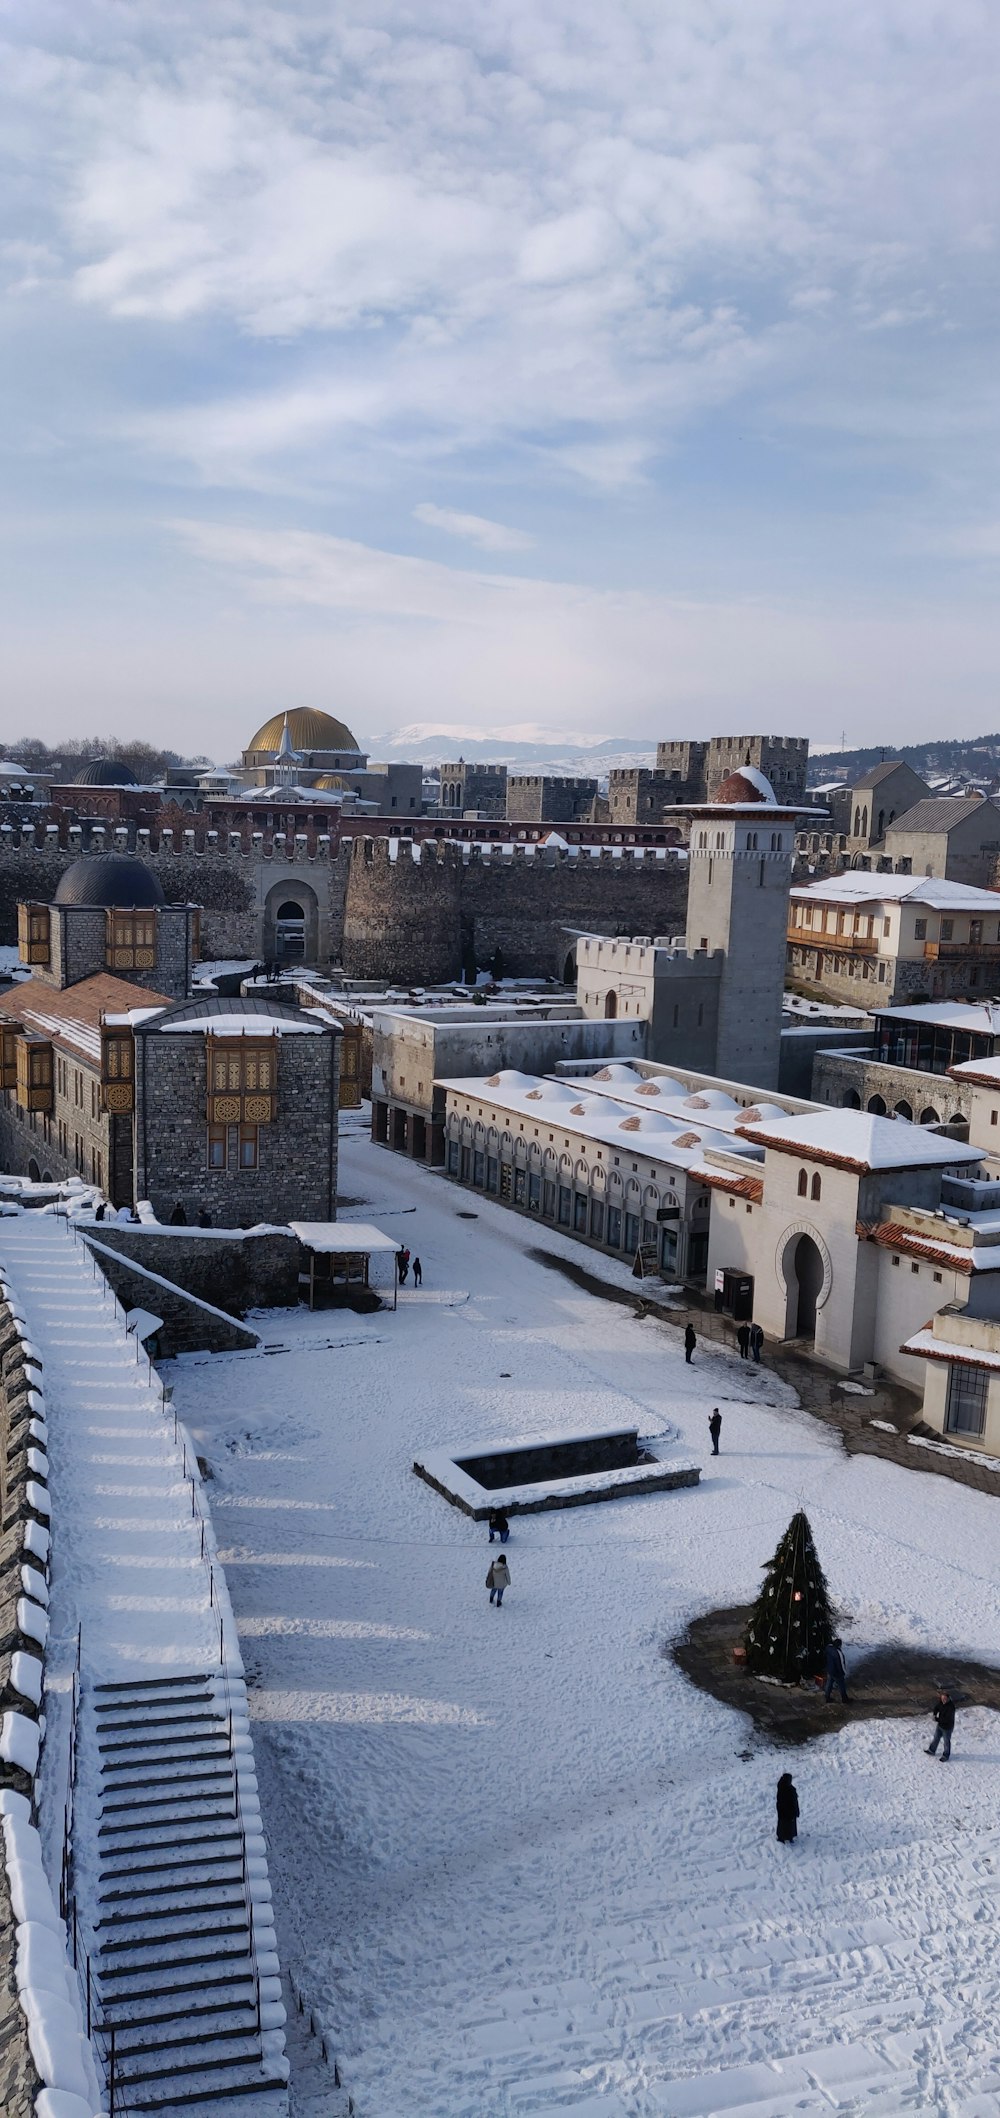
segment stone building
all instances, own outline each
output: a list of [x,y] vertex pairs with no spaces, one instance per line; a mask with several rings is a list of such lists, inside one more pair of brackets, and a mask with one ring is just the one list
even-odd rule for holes
[[847,812],[847,857],[852,860],[867,855],[875,847],[881,845],[886,833],[896,818],[930,795],[929,787],[910,765],[900,760],[885,760],[859,777],[852,787]]
[[470,763],[460,758],[457,762],[440,765],[440,807],[446,814],[471,815],[486,819],[503,819],[506,815],[507,785],[507,768],[505,764]]
[[589,777],[558,777],[530,774],[508,774],[506,800],[506,815],[509,822],[528,824],[542,822],[558,823],[585,820],[591,815],[598,792],[598,779]]
[[704,799],[704,787],[702,778],[694,780],[682,778],[679,772],[643,769],[614,768],[609,771],[608,794],[609,822],[623,826],[661,823],[679,808]]
[[[309,1211],[317,1219],[332,1217],[336,1158],[337,1030],[294,1008],[267,1001],[187,1002],[200,909],[168,906],[152,869],[131,857],[83,858],[65,871],[51,905],[34,902],[20,907],[20,952],[32,975],[0,996],[0,1164],[33,1178],[80,1176],[121,1207],[148,1196],[162,1218],[179,1202],[191,1220],[203,1209],[236,1225]],[[165,1041],[153,1044],[148,1035],[154,1023]]]
[[968,997],[1000,991],[1000,895],[946,880],[853,870],[792,888],[788,916],[788,974],[794,990],[822,1000],[869,1006],[914,1003],[934,997]]
[[953,1137],[966,1138],[987,1154],[1000,1153],[1000,1115],[995,1085],[1000,1076],[1000,1009],[990,1003],[930,1002],[874,1011],[870,1036],[863,1045],[846,1051],[835,1034],[830,1039],[830,1049],[819,1051],[813,1061],[812,1094],[817,1102],[910,1120],[924,1125],[946,1126]]
[[1000,804],[980,795],[920,800],[886,827],[883,851],[894,872],[939,877],[982,888],[994,885],[1000,873]]
[[953,1445],[994,1457],[1000,1456],[1000,1321],[989,1278],[968,1276],[968,1292],[935,1313],[906,1341],[903,1351],[921,1364],[923,1375],[922,1422]]
[[[669,782],[676,791],[676,804],[684,805],[703,802],[707,795],[706,766],[708,744],[703,741],[667,741],[658,743],[656,755],[656,777]],[[622,774],[623,780],[631,775]]]
[[614,1019],[621,1013],[650,1024],[649,1053],[668,1064],[692,1066],[770,1090],[778,1086],[789,889],[794,851],[795,807],[780,807],[766,778],[748,766],[720,783],[714,804],[692,805],[686,935],[682,940],[581,936],[577,946],[579,1000],[586,1015]]
[[805,803],[809,745],[807,738],[766,735],[713,736],[708,743],[705,763],[705,800],[710,803],[716,800],[721,783],[733,773],[750,768],[763,775],[772,787],[779,804],[799,806]]

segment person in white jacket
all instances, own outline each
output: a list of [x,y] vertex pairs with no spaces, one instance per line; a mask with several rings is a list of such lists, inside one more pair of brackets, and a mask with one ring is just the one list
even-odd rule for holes
[[486,1585],[491,1593],[489,1598],[491,1605],[496,1602],[497,1608],[501,1607],[504,1591],[510,1584],[511,1577],[506,1557],[502,1555],[491,1562],[486,1579]]

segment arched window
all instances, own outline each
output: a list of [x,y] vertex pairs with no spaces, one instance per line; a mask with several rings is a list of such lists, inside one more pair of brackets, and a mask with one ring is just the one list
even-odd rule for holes
[[869,1114],[885,1116],[886,1112],[886,1106],[883,1098],[878,1095],[874,1095],[869,1099],[867,1107]]
[[813,1174],[811,1185],[811,1197],[813,1201],[819,1201],[821,1197],[821,1178],[818,1171]]
[[807,1196],[808,1182],[807,1172],[804,1168],[799,1171],[797,1188],[798,1192],[798,1196],[803,1197]]
[[867,837],[868,831],[868,810],[866,804],[862,813],[862,835]]
[[935,1125],[940,1123],[939,1115],[933,1107],[927,1107],[921,1113],[919,1122],[923,1125]]
[[605,1019],[616,1019],[618,1012],[618,997],[615,990],[611,988],[606,995],[604,1011]]
[[854,816],[854,835],[859,837],[861,828],[860,821],[860,805],[856,805]]
[[913,1114],[912,1108],[907,1100],[903,1099],[898,1101],[894,1109],[894,1117],[912,1122]]

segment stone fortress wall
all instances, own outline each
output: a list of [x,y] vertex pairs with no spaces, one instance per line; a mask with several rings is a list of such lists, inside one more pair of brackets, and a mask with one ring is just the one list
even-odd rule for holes
[[344,837],[338,846],[324,834],[186,829],[84,831],[64,825],[0,826],[0,943],[16,943],[18,901],[52,902],[60,875],[82,852],[133,851],[156,872],[168,903],[202,905],[202,953],[205,958],[275,957],[277,920],[286,902],[301,908],[305,923],[305,961],[310,964],[341,963],[347,976],[427,983],[458,977],[472,949],[480,968],[488,968],[499,946],[508,976],[561,976],[573,943],[567,927],[614,933],[672,934],[684,928],[688,869],[669,849],[632,848],[589,850],[513,846],[509,851],[444,842]]

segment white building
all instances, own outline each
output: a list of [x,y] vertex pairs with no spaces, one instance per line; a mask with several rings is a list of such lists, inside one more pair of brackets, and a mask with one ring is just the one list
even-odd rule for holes
[[905,1123],[856,1111],[815,1110],[743,1127],[744,1138],[762,1154],[750,1173],[745,1162],[708,1154],[714,1194],[709,1255],[709,1284],[718,1285],[724,1272],[753,1276],[753,1313],[771,1339],[797,1342],[845,1373],[872,1362],[912,1387],[922,1387],[922,1370],[903,1344],[944,1304],[967,1300],[971,1281],[987,1276],[1000,1310],[1000,1213],[989,1204],[1000,1191],[977,1180],[982,1151]]
[[751,1173],[759,1167],[760,1150],[749,1143],[744,1129],[792,1111],[808,1112],[814,1107],[788,1101],[761,1103],[753,1088],[689,1072],[680,1074],[646,1062],[612,1062],[583,1073],[563,1070],[553,1079],[506,1069],[491,1076],[443,1080],[446,1170],[452,1178],[614,1254],[633,1259],[640,1245],[655,1247],[659,1269],[670,1278],[704,1279],[708,1254],[711,1195],[719,1173],[709,1166],[712,1149]]

